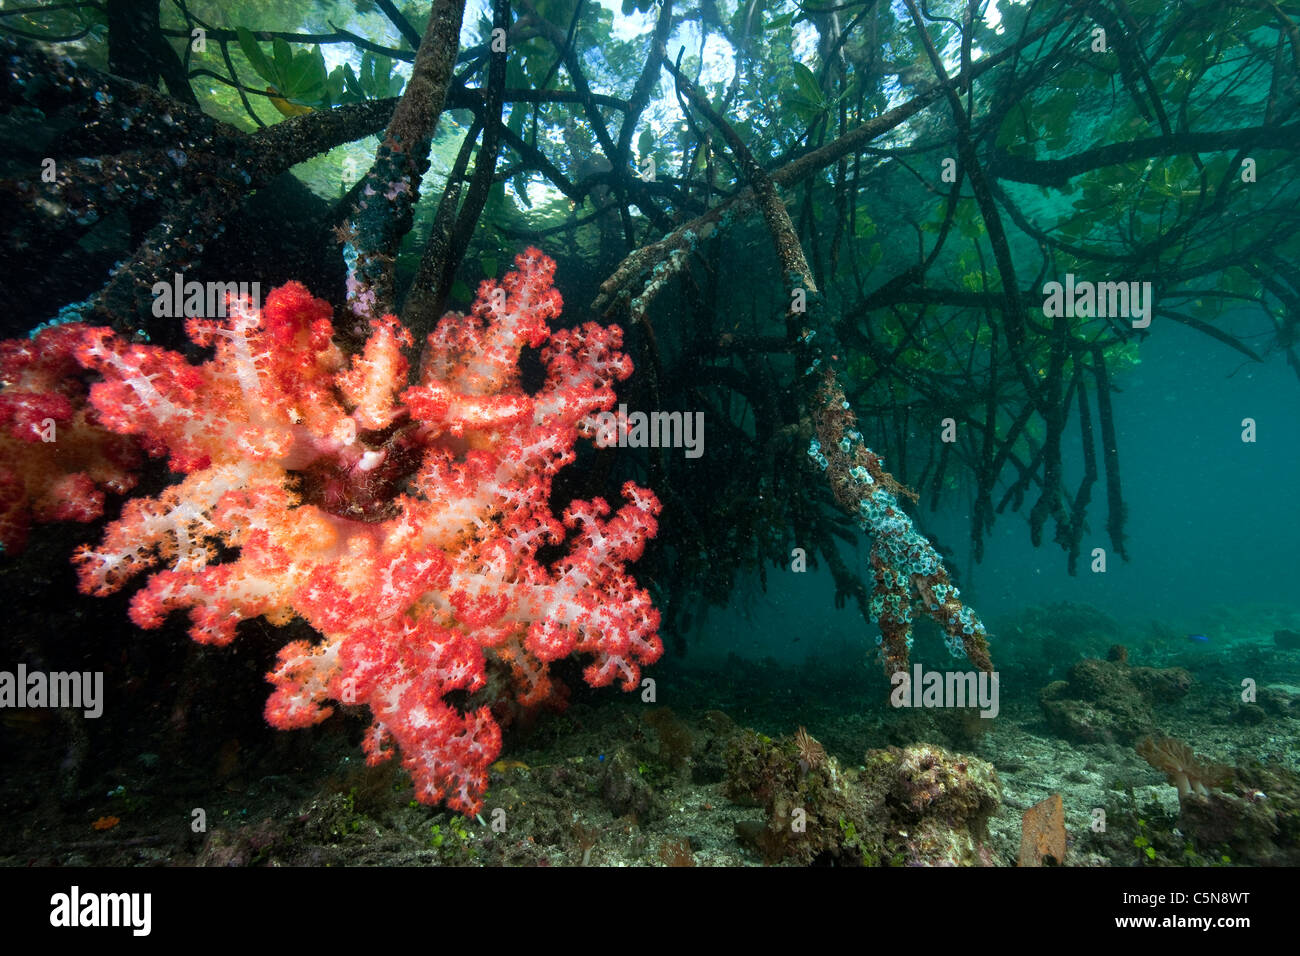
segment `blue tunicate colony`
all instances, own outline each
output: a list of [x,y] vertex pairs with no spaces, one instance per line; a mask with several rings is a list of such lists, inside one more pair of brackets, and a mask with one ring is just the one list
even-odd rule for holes
[[[870,620],[878,625],[882,617],[908,625],[907,648],[912,646],[910,627],[912,620],[911,584],[914,576],[926,581],[942,571],[941,560],[928,540],[917,532],[911,518],[904,512],[891,492],[875,481],[863,465],[854,465],[848,475],[864,489],[871,488],[858,502],[858,524],[871,536],[873,552],[881,558],[885,570],[880,573],[869,604]],[[972,612],[963,606],[947,623],[944,642],[953,657],[966,656],[963,637],[975,634],[978,624]],[[952,585],[935,583],[930,591],[934,599],[926,609],[936,613],[949,600],[958,599],[958,589]],[[855,430],[848,430],[838,445],[848,460],[853,460],[858,447],[863,445],[863,436]],[[829,466],[817,439],[813,439],[808,453],[824,471]]]

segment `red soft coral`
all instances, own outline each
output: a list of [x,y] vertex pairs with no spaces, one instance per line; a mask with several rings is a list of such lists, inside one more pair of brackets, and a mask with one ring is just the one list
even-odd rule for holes
[[31,521],[90,521],[102,514],[105,491],[121,493],[133,488],[140,455],[134,441],[104,428],[88,407],[75,353],[89,331],[83,325],[70,324],[43,329],[33,339],[0,341],[0,549],[15,555],[26,545]]
[[[188,609],[194,639],[223,645],[235,637],[238,622],[260,616],[278,624],[300,616],[322,634],[319,643],[294,642],[281,650],[266,715],[278,728],[304,727],[330,716],[329,701],[367,706],[373,719],[364,746],[372,763],[400,750],[420,799],[475,813],[502,740],[487,697],[458,710],[447,695],[486,694],[494,661],[512,675],[514,699],[527,706],[555,697],[548,664],[576,652],[590,658],[585,678],[594,685],[638,686],[640,667],[659,658],[658,613],[625,569],[655,533],[659,503],[652,493],[628,482],[618,512],[601,499],[573,502],[558,522],[548,506],[553,476],[574,458],[575,441],[594,432],[594,416],[615,404],[614,384],[632,372],[617,327],[550,332],[562,302],[551,284],[554,262],[530,248],[500,285],[485,281],[470,315],[448,314],[429,336],[418,380],[407,386],[409,333],[391,316],[374,323],[363,352],[348,359],[333,345],[328,307],[296,283],[273,290],[260,314],[250,303],[231,301],[227,320],[191,320],[186,328],[196,343],[216,347],[213,359],[195,368],[174,352],[125,343],[103,330],[85,332],[75,355],[103,378],[89,394],[106,425],[141,439],[185,477],[157,497],[129,503],[98,546],[81,549],[75,559],[85,592],[104,594],[161,561],[132,602],[131,617],[141,627],[157,627],[171,610]],[[547,379],[531,394],[520,386],[518,361],[524,347],[540,347]],[[560,548],[562,556],[545,566],[536,557],[541,547]]]

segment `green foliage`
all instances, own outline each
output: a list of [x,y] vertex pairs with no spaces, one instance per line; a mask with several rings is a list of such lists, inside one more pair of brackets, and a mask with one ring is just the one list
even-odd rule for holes
[[272,57],[267,57],[250,30],[240,25],[236,30],[240,47],[257,74],[269,83],[275,93],[291,104],[316,109],[327,109],[333,106],[401,95],[405,81],[403,77],[394,74],[394,62],[391,58],[366,51],[362,53],[360,72],[355,72],[350,63],[342,64],[327,74],[324,57],[318,44],[307,50],[293,50],[285,40],[276,37],[272,43]]
[[825,113],[831,108],[812,70],[802,63],[795,62],[793,66],[795,85],[795,92],[788,103],[800,118],[809,123]]
[[278,93],[288,101],[302,105],[314,106],[325,99],[327,76],[323,55],[318,44],[311,49],[294,51],[284,39],[276,38],[272,41],[273,57],[267,58],[248,28],[239,25],[236,29],[240,47],[257,73],[275,88]]
[[336,73],[341,71],[342,89],[334,103],[358,102],[367,99],[380,99],[400,96],[405,84],[404,77],[394,73],[395,63],[391,58],[366,51],[362,54],[361,66],[359,75],[353,73],[351,64],[344,64],[331,73],[331,82]]

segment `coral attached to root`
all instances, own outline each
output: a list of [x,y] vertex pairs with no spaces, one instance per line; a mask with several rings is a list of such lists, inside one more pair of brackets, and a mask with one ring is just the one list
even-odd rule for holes
[[887,675],[907,670],[912,640],[912,621],[916,610],[934,619],[945,633],[948,649],[953,656],[966,656],[978,670],[992,672],[986,630],[975,613],[961,602],[959,590],[952,584],[936,549],[917,529],[897,499],[905,490],[884,468],[881,458],[867,447],[842,388],[831,373],[827,371],[816,401],[816,436],[808,454],[826,473],[838,504],[855,518],[871,539],[870,564],[874,582],[870,602],[871,619],[881,630],[880,653]]

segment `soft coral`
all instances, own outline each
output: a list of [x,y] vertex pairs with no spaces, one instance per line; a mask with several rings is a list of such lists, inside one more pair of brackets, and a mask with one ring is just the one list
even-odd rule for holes
[[1204,796],[1209,794],[1209,787],[1221,787],[1228,774],[1228,769],[1222,765],[1202,762],[1185,742],[1172,738],[1157,738],[1147,737],[1138,743],[1136,750],[1152,767],[1166,773],[1169,783],[1177,787],[1180,800],[1194,793]]
[[135,439],[107,431],[87,402],[87,391],[74,353],[89,332],[85,326],[72,324],[43,329],[35,338],[0,341],[0,549],[12,554],[20,552],[25,546],[31,521],[73,520],[87,522],[102,515],[105,490],[123,494],[134,486],[140,457]]

